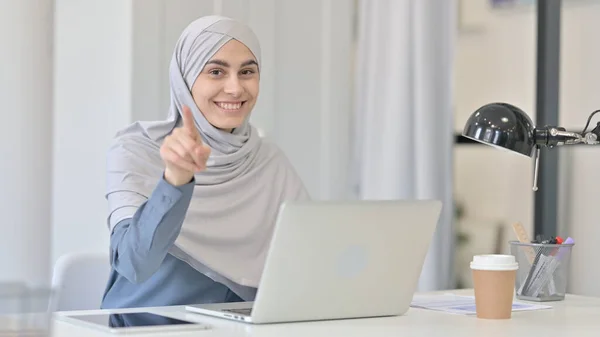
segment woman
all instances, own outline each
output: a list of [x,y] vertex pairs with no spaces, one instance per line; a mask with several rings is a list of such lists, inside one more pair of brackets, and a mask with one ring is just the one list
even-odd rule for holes
[[261,65],[259,44],[255,35],[248,27],[232,19],[218,16],[207,16],[192,22],[183,32],[176,45],[170,67],[171,101],[168,120],[158,122],[137,122],[119,132],[108,154],[108,177],[107,198],[110,210],[108,220],[111,233],[111,260],[112,270],[101,308],[139,307],[254,300],[279,207],[283,201],[307,199],[308,195],[300,179],[284,155],[276,146],[261,139],[248,121],[258,95]]

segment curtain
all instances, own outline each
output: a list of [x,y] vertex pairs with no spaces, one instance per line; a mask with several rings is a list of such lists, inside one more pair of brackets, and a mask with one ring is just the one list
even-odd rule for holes
[[[446,289],[454,287],[452,267],[454,242],[453,219],[454,208],[452,194],[453,163],[452,159],[453,143],[452,78],[454,39],[456,33],[455,0],[359,0],[354,97],[355,110],[353,148],[354,187],[358,197],[362,199],[437,199],[443,202],[444,207],[419,280],[419,291]],[[410,244],[399,239],[398,244]]]

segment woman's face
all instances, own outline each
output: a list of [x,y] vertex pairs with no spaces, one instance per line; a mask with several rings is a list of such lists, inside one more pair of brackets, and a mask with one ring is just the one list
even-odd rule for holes
[[255,105],[259,90],[259,69],[255,58],[251,51],[242,43],[232,39],[223,46],[207,63],[192,87],[192,96],[197,106],[209,123],[218,128],[228,132],[242,124]]

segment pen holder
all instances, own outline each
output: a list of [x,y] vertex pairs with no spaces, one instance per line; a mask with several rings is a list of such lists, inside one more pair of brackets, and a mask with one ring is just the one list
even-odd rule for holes
[[511,254],[514,255],[519,265],[515,282],[516,297],[521,300],[536,301],[555,301],[564,300],[567,284],[569,266],[573,244],[549,244],[523,243],[516,241],[510,241]]
[[52,317],[52,310],[51,305],[54,292],[50,289],[45,288],[35,289],[29,287],[21,283],[0,283],[0,336],[9,336],[13,337],[24,336],[46,337],[51,335]]

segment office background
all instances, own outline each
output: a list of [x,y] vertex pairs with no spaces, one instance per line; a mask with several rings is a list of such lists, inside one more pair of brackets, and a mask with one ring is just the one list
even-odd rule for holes
[[[220,13],[247,21],[261,38],[264,68],[260,97],[252,121],[285,150],[315,199],[440,197],[451,207],[445,210],[420,282],[421,290],[469,286],[467,261],[473,253],[507,249],[506,241],[513,238],[510,225],[519,220],[531,231],[533,222],[532,161],[487,147],[451,142],[473,110],[488,102],[509,101],[535,116],[535,89],[536,15],[534,6],[526,0],[494,8],[487,0],[388,0],[384,1],[316,0],[7,0],[0,2],[0,99],[3,109],[0,170],[2,228],[4,233],[0,239],[0,280],[24,280],[34,283],[49,283],[53,263],[62,255],[71,252],[106,252],[110,237],[105,222],[104,177],[106,149],[115,131],[134,120],[164,119],[168,102],[167,67],[175,40],[188,23],[199,16]],[[599,231],[594,211],[600,179],[593,173],[600,162],[600,147],[557,148],[561,155],[560,233],[576,239],[569,291],[600,296],[600,272],[593,268]],[[600,46],[595,35],[599,28],[600,1],[569,1],[562,5],[560,126],[581,130],[589,113],[599,108]],[[440,136],[420,132],[430,125]]]

